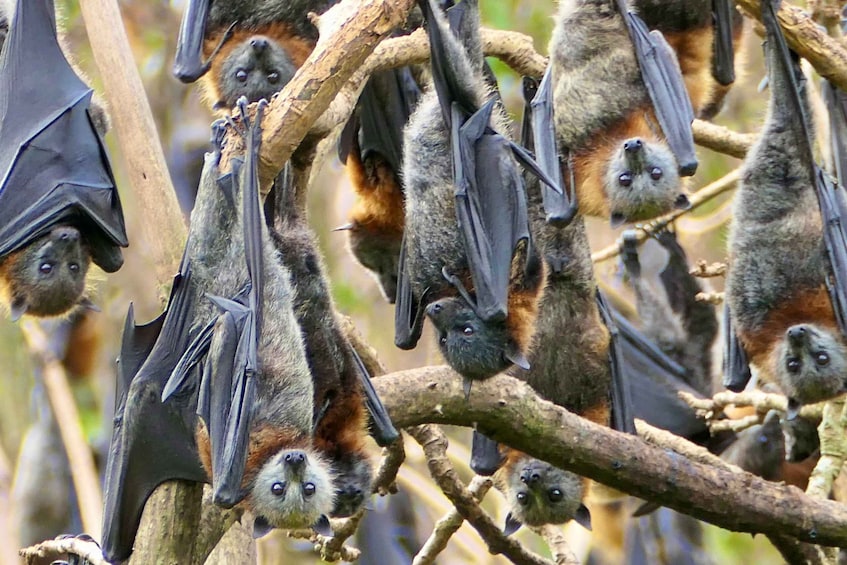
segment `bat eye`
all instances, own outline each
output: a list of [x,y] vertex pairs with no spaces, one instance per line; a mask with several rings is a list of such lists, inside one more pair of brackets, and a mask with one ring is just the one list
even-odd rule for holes
[[271,492],[273,495],[278,497],[283,495],[285,491],[285,487],[284,483],[280,482],[274,482],[271,487]]
[[663,173],[662,169],[658,167],[653,167],[650,171],[650,175],[653,180],[658,180],[662,177]]
[[624,187],[629,187],[632,183],[632,174],[629,172],[625,172],[619,175],[619,184]]
[[548,499],[552,502],[560,502],[563,498],[563,492],[557,488],[553,488],[548,491]]
[[518,502],[521,506],[526,506],[528,503],[528,495],[524,492],[521,492],[517,493],[516,498]]
[[795,357],[787,359],[786,366],[787,370],[792,373],[798,373],[801,367],[801,363],[799,359]]
[[463,334],[466,336],[470,336],[474,334],[474,328],[471,326],[465,326],[462,330]]
[[822,367],[829,364],[830,358],[828,354],[824,352],[818,352],[815,356],[815,360],[817,365]]
[[247,81],[248,73],[243,69],[239,69],[236,73],[236,78],[238,81],[243,83]]
[[68,267],[70,271],[75,273],[79,271],[79,264],[77,263],[69,263]]
[[439,343],[444,346],[446,346],[447,342],[447,338],[446,334],[441,334],[439,338]]
[[39,269],[40,273],[46,275],[50,274],[53,270],[53,264],[48,262],[47,262],[40,264]]
[[316,488],[314,484],[315,483],[307,482],[303,484],[302,488],[303,492],[306,497],[310,497],[315,494]]
[[280,76],[278,72],[274,71],[272,72],[271,72],[267,75],[267,79],[270,84],[277,84],[279,81]]

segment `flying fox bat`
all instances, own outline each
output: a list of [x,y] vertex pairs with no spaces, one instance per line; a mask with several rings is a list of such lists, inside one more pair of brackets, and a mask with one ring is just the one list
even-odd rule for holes
[[[693,112],[675,56],[659,32],[649,32],[643,21],[629,10],[624,0],[568,0],[560,3],[550,47],[554,120],[558,151],[564,163],[573,163],[567,175],[562,175],[566,182],[572,174],[575,186],[565,191],[576,190],[582,213],[609,217],[613,225],[650,218],[675,208],[686,207],[690,204],[683,191],[680,177],[692,175],[697,167],[691,130]],[[536,136],[550,136],[540,128],[535,131]],[[534,144],[537,149],[546,145],[536,139]]]
[[213,109],[230,108],[243,95],[252,103],[262,98],[268,99],[286,85],[314,48],[318,33],[308,16],[309,12],[322,13],[339,0],[189,0],[182,18],[173,71],[174,75],[187,84],[203,78],[204,96]]
[[476,0],[463,0],[464,10],[461,39],[454,36],[441,12],[425,0],[421,2],[430,39],[434,87],[424,95],[406,127],[404,142],[404,175],[407,215],[399,269],[394,342],[401,348],[414,348],[420,336],[424,311],[437,328],[439,346],[449,365],[464,377],[466,393],[472,379],[485,379],[513,364],[524,365],[544,278],[544,266],[531,242],[526,207],[526,197],[518,162],[553,185],[524,150],[508,139],[509,125],[498,99],[491,95],[484,78]]
[[[660,32],[675,53],[694,113],[698,117],[712,117],[720,109],[723,100],[735,78],[735,51],[741,39],[743,28],[743,17],[733,6],[731,0],[713,0],[709,2],[698,0],[634,0],[633,6],[648,28]],[[712,49],[704,48],[711,43]]]
[[65,58],[58,43],[53,0],[18,0],[9,33],[0,57],[0,279],[15,319],[26,313],[39,316],[60,315],[80,302],[84,303],[85,277],[90,261],[109,273],[118,270],[123,262],[120,249],[128,244],[121,206],[104,143],[95,128],[90,108],[92,90],[82,82]]
[[847,236],[844,230],[845,196],[842,188],[815,164],[812,148],[812,119],[805,88],[805,80],[796,57],[787,46],[775,15],[779,2],[762,1],[762,19],[766,29],[765,49],[770,90],[769,111],[759,140],[747,154],[735,203],[730,235],[730,265],[726,291],[732,327],[750,363],[758,368],[763,380],[777,382],[789,399],[789,411],[792,415],[802,404],[825,400],[847,391],[847,342],[845,338],[847,302]]
[[292,170],[290,163],[277,178],[272,191],[274,206],[271,214],[266,214],[273,240],[283,264],[289,271],[294,292],[293,307],[304,338],[305,349],[314,384],[315,447],[324,454],[332,466],[336,484],[335,501],[331,516],[344,517],[355,513],[371,493],[372,483],[371,458],[365,446],[367,409],[371,409],[374,436],[381,445],[387,445],[397,439],[399,435],[370,383],[370,377],[361,360],[345,336],[336,318],[320,255],[313,234],[296,206],[296,193],[307,183],[309,170]]
[[378,72],[370,77],[360,96],[355,109],[339,140],[339,159],[345,164],[357,198],[348,224],[339,229],[348,230],[351,251],[359,262],[374,273],[387,300],[393,304],[396,299],[398,264],[405,220],[403,187],[401,183],[402,167],[402,140],[403,130],[420,96],[420,90],[409,67]]
[[256,533],[272,527],[324,526],[333,506],[334,480],[322,455],[313,448],[313,386],[299,328],[292,309],[292,291],[287,270],[278,262],[259,207],[257,165],[264,103],[260,103],[254,122],[248,119],[244,99],[239,104],[246,148],[243,159],[232,160],[232,172],[222,176],[218,166],[226,127],[218,121],[213,128],[214,152],[207,154],[185,252],[165,313],[149,325],[135,326],[131,307],[125,328],[119,365],[118,400],[106,476],[103,546],[106,557],[114,561],[129,556],[144,503],[158,484],[171,479],[211,482],[215,503],[228,508],[241,502],[256,515]]

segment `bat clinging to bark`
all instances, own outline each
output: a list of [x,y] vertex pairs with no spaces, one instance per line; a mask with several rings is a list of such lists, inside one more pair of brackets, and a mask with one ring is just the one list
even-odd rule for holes
[[232,172],[222,175],[218,167],[225,128],[221,122],[214,125],[215,152],[207,154],[183,260],[165,314],[146,326],[135,326],[130,308],[119,365],[119,394],[106,478],[103,547],[108,559],[128,557],[145,501],[159,483],[175,478],[211,482],[216,503],[227,508],[242,502],[256,515],[256,532],[272,527],[303,527],[325,524],[334,503],[333,477],[324,456],[313,447],[313,386],[300,331],[293,312],[289,273],[278,260],[259,207],[257,162],[261,133],[262,102],[254,122],[249,122],[243,100],[240,104],[246,147],[244,159],[232,159]]

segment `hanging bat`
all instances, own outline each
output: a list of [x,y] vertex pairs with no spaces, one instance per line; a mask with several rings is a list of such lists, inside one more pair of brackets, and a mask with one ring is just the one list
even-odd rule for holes
[[174,75],[183,82],[190,83],[202,78],[204,98],[213,110],[232,108],[242,95],[251,102],[270,98],[287,84],[314,48],[319,33],[307,15],[311,12],[322,13],[339,0],[189,0],[182,18],[173,71]]
[[633,7],[650,30],[659,30],[675,53],[695,116],[703,118],[711,118],[720,110],[723,100],[735,78],[735,52],[739,46],[743,31],[743,18],[730,0],[713,0],[709,2],[698,0],[634,0]]
[[0,232],[0,285],[15,320],[26,314],[37,316],[54,316],[62,314],[78,304],[91,305],[85,295],[85,277],[91,261],[107,272],[118,271],[123,261],[120,249],[128,244],[121,206],[104,144],[96,129],[90,104],[92,92],[79,78],[63,55],[57,39],[53,0],[19,0],[0,59]]
[[483,71],[477,1],[464,0],[465,10],[461,39],[453,36],[443,15],[427,1],[421,1],[430,40],[434,87],[423,96],[405,131],[403,164],[407,214],[399,268],[394,341],[401,348],[414,348],[420,336],[424,311],[436,327],[440,350],[451,367],[464,377],[466,394],[473,379],[484,379],[514,364],[527,366],[525,355],[530,342],[545,274],[543,264],[530,239],[525,193],[518,162],[551,183],[525,151],[508,139],[508,120],[498,100],[487,89]]
[[785,43],[775,13],[779,4],[768,0],[762,2],[762,20],[767,31],[765,49],[770,90],[769,110],[758,142],[747,153],[735,202],[730,234],[730,261],[726,292],[732,328],[742,349],[763,380],[777,383],[789,399],[789,412],[793,415],[800,405],[824,400],[846,392],[847,354],[844,311],[847,306],[847,239],[844,232],[844,190],[815,164],[812,149],[812,123],[803,74],[797,60]]
[[248,119],[245,99],[239,103],[246,148],[243,158],[232,160],[232,172],[222,175],[218,167],[226,126],[218,121],[213,128],[214,152],[207,154],[185,252],[165,313],[149,324],[136,327],[131,307],[125,328],[119,365],[118,402],[106,474],[103,548],[108,560],[125,559],[130,553],[143,506],[158,483],[173,479],[211,482],[215,503],[227,507],[242,503],[256,516],[254,531],[259,534],[272,527],[325,527],[334,503],[334,484],[327,460],[313,445],[313,386],[299,328],[293,312],[289,273],[278,261],[259,208],[257,167],[264,103],[260,103],[254,122]]
[[[649,33],[643,21],[630,11],[623,0],[568,0],[560,3],[550,47],[551,94],[558,154],[569,169],[562,177],[567,181],[572,176],[582,214],[609,217],[613,225],[647,219],[677,208],[689,207],[689,201],[682,189],[681,176],[693,175],[697,165],[690,125],[694,116],[674,53],[658,32]],[[548,145],[535,138],[536,151]],[[550,135],[538,128],[535,136]],[[554,162],[551,157],[540,162]]]
[[339,140],[339,158],[345,165],[357,198],[348,223],[339,229],[349,232],[350,248],[357,260],[375,275],[387,300],[393,304],[396,298],[398,265],[405,220],[403,187],[401,183],[403,150],[402,145],[403,130],[420,96],[420,90],[409,67],[374,73],[365,85],[354,111]]
[[373,408],[374,435],[380,445],[387,445],[400,437],[370,383],[370,376],[338,324],[322,263],[313,234],[296,206],[296,193],[307,184],[309,170],[295,170],[289,163],[276,180],[268,203],[275,204],[270,214],[266,213],[272,238],[285,268],[290,272],[293,291],[293,308],[304,339],[305,350],[314,385],[314,445],[331,464],[336,487],[332,517],[345,517],[354,514],[370,495],[372,487],[372,461],[365,444],[367,418],[366,408]]

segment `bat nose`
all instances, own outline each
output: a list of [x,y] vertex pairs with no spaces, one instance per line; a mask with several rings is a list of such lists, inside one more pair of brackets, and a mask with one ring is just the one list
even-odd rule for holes
[[520,477],[522,482],[526,484],[531,486],[539,482],[541,479],[540,475],[536,469],[532,468],[525,468],[522,472]]
[[78,241],[80,237],[79,231],[75,228],[68,226],[62,226],[54,229],[51,233],[51,237],[54,241],[71,242]]
[[624,150],[628,153],[632,154],[640,151],[643,145],[640,139],[634,139],[624,142]]
[[431,317],[437,316],[441,313],[443,309],[443,305],[437,302],[432,304],[431,304],[426,307],[426,314]]
[[306,454],[302,451],[294,451],[287,453],[284,457],[284,462],[288,465],[295,469],[301,468],[305,464],[306,460]]
[[674,204],[675,209],[684,210],[689,209],[691,206],[690,200],[688,199],[687,195],[681,193],[677,195]]
[[803,340],[807,334],[807,330],[802,326],[793,326],[787,331],[787,335],[790,340],[794,342],[798,342]]
[[263,38],[255,38],[250,41],[250,44],[256,53],[262,53],[268,46],[268,41]]

